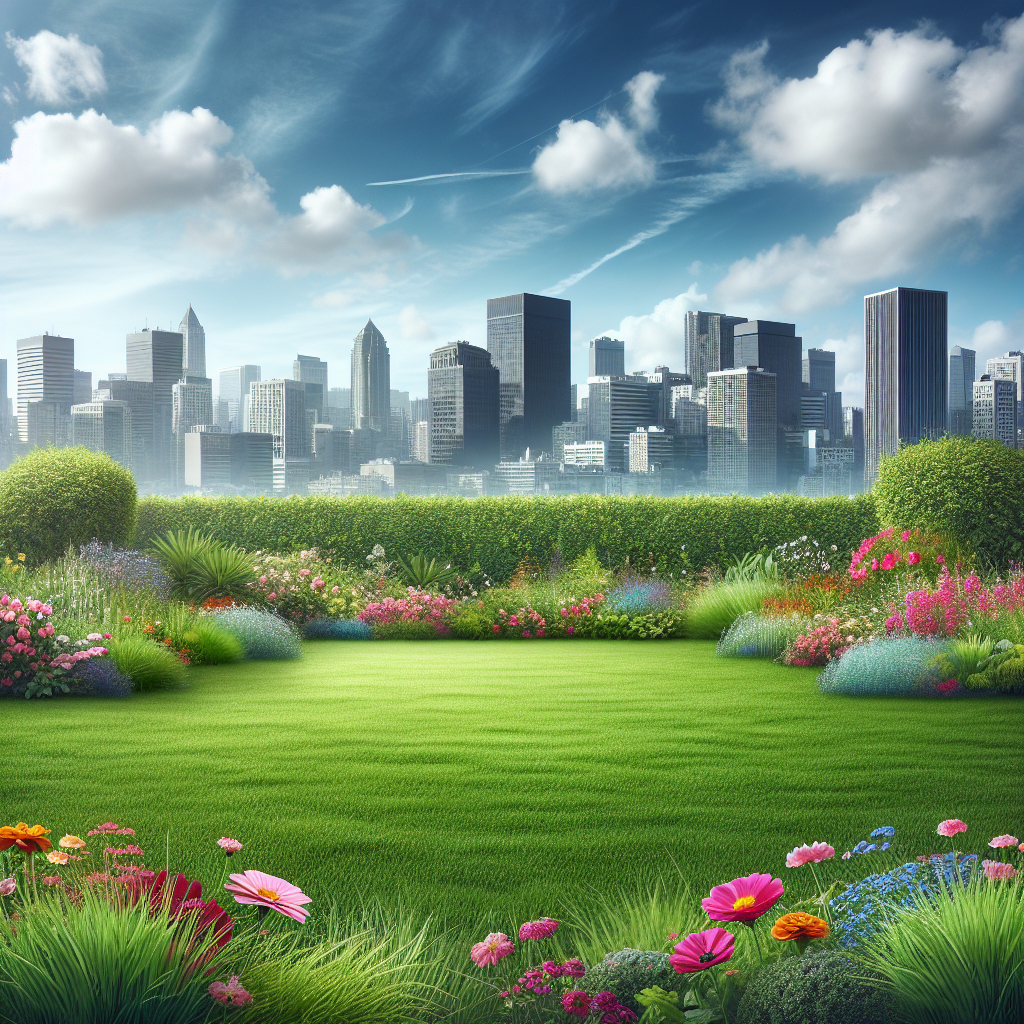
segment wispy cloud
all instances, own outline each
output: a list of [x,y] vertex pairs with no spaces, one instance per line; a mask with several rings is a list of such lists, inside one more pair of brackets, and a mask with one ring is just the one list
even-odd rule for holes
[[439,180],[448,179],[471,180],[481,178],[531,174],[530,168],[514,170],[450,172],[419,176],[410,178],[366,183],[368,187],[441,181]]

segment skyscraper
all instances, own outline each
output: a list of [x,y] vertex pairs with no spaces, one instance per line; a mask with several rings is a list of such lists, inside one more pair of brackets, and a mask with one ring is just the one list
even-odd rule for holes
[[[734,328],[734,359],[736,368],[755,366],[776,375],[776,407],[779,426],[784,430],[798,429],[800,424],[802,383],[802,338],[795,335],[795,324],[756,320],[737,324]],[[820,360],[815,359],[815,374],[822,377],[823,366]],[[830,391],[834,391],[834,370],[833,366]]]
[[370,319],[354,339],[351,360],[351,401],[354,429],[374,429],[386,437],[390,426],[390,355],[384,337]]
[[[41,441],[67,445],[70,435],[70,411],[74,396],[74,339],[45,335],[17,340],[18,376],[18,409],[19,435],[22,445]],[[43,430],[39,437],[29,437],[27,407],[29,402],[47,402],[49,410],[45,418],[47,422],[52,421],[52,436],[49,428]]]
[[624,341],[603,336],[590,341],[589,350],[589,376],[601,376],[610,375],[621,376],[625,375],[624,350]]
[[986,361],[986,371],[990,377],[1011,380],[1015,382],[1016,388],[1016,396],[1019,407],[1024,397],[1024,352],[1018,351],[1010,351],[1003,356],[990,359]]
[[993,438],[1012,448],[1017,447],[1018,410],[1016,386],[1013,380],[1006,378],[993,378],[987,373],[973,384],[973,435],[980,438]]
[[834,392],[836,380],[835,369],[835,353],[831,351],[813,348],[806,350],[802,363],[802,381],[808,385],[810,390],[814,392]]
[[949,357],[949,385],[948,408],[950,433],[956,435],[970,435],[972,431],[973,387],[976,371],[976,351],[959,346],[952,346]]
[[927,438],[938,438],[947,426],[947,316],[948,296],[946,292],[898,287],[866,296],[864,301],[865,346],[865,487],[870,489],[876,478],[881,457],[896,454],[900,442],[911,444]]
[[133,468],[133,447],[131,417],[131,410],[126,402],[107,400],[99,400],[75,405],[71,408],[72,443],[95,452],[105,452],[114,460],[130,470]]
[[207,427],[213,425],[213,405],[212,382],[210,378],[189,375],[181,378],[172,388],[172,429],[174,441],[175,482],[179,487],[184,485],[185,458],[185,438],[195,427]]
[[181,373],[188,376],[201,377],[206,377],[205,338],[205,332],[190,304],[179,326],[183,341],[183,359]]
[[522,293],[487,300],[487,349],[500,375],[501,460],[517,460],[529,448],[533,454],[548,450],[551,444],[553,427],[570,419],[570,345],[571,303],[567,300]]
[[245,415],[248,405],[250,383],[261,380],[261,367],[253,364],[244,364],[219,370],[219,398],[227,402],[230,428],[232,432],[240,432],[247,429]]
[[659,421],[659,414],[662,386],[639,374],[619,377],[608,376],[588,378],[589,395],[587,429],[587,440],[606,442],[606,465],[610,471],[624,472],[628,465],[628,452],[629,436],[638,428],[665,424]]
[[92,401],[92,373],[89,371],[74,369],[74,391],[73,404],[87,403]]
[[293,363],[293,378],[306,383],[317,383],[322,385],[326,395],[328,388],[328,364],[318,357],[298,354]]
[[486,350],[462,341],[457,341],[440,347],[431,353],[428,374],[428,397],[430,405],[430,463],[479,469],[492,469],[500,459],[499,403],[499,374]]
[[685,322],[684,348],[685,368],[695,386],[699,388],[707,385],[707,374],[735,366],[733,341],[735,325],[746,322],[745,318],[704,311],[687,311]]
[[739,492],[759,495],[776,487],[777,445],[776,374],[753,366],[709,373],[707,394],[708,452],[708,488],[713,493]]
[[128,380],[124,375],[109,374],[109,379],[99,379],[93,398],[98,401],[115,401],[124,403],[129,407],[132,445],[131,460],[132,471],[137,480],[150,482],[153,474],[154,423],[153,385],[149,382]]
[[302,493],[308,486],[311,434],[307,426],[305,400],[305,385],[299,381],[284,379],[252,382],[250,386],[249,421],[249,433],[273,434],[273,455],[274,489],[276,493]]
[[173,388],[181,378],[183,370],[183,334],[148,328],[141,332],[127,335],[126,343],[127,379],[153,384],[153,463],[152,480],[174,480],[176,476],[176,458],[173,449]]

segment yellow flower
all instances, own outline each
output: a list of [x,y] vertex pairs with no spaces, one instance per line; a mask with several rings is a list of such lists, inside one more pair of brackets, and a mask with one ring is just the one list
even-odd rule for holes
[[18,553],[17,557],[19,561],[24,562],[26,557],[27,556],[23,553]]
[[12,565],[12,560],[8,557],[10,556],[5,556],[5,560],[4,560],[6,565]]

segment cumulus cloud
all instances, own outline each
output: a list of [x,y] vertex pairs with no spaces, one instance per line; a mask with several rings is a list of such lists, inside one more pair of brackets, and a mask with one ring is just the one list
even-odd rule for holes
[[107,88],[102,65],[102,54],[99,48],[82,42],[77,35],[63,36],[44,30],[26,40],[6,33],[6,45],[13,50],[16,61],[27,73],[26,91],[29,97],[50,105],[64,104],[76,99],[85,99],[105,92]]
[[1003,354],[1011,349],[1015,343],[1019,345],[1019,338],[1014,338],[1010,328],[1001,320],[989,320],[977,326],[973,331],[970,346],[980,354],[984,353],[986,358],[992,358],[997,355]]
[[1024,16],[1003,24],[994,43],[966,52],[948,39],[931,37],[921,30],[901,34],[887,29],[832,51],[811,78],[780,81],[763,66],[767,45],[735,56],[726,73],[726,95],[713,110],[718,119],[735,130],[754,158],[767,167],[814,176],[825,182],[877,179],[858,210],[839,223],[832,234],[814,242],[800,235],[733,265],[717,290],[722,301],[762,301],[796,312],[847,298],[855,285],[907,272],[926,254],[1010,216],[1024,193],[1024,130],[1020,124],[1019,96],[1024,85]]
[[19,226],[38,229],[60,222],[87,227],[133,215],[191,214],[186,239],[218,255],[248,255],[292,273],[316,269],[335,269],[385,258],[410,244],[406,236],[394,233],[380,237],[370,234],[387,220],[370,206],[360,204],[341,186],[320,187],[300,197],[298,215],[283,216],[270,200],[270,188],[246,157],[225,151],[233,135],[230,127],[204,107],[189,112],[169,111],[143,130],[131,125],[117,125],[92,109],[78,115],[37,113],[16,123],[10,159],[0,165],[0,216]]
[[434,339],[435,333],[432,327],[415,305],[409,305],[402,309],[398,319],[401,335],[404,340],[415,341],[428,341]]
[[628,110],[629,125],[614,113],[604,113],[597,121],[565,119],[560,123],[555,140],[544,146],[535,158],[532,169],[537,182],[544,191],[563,195],[634,186],[647,186],[653,182],[656,170],[655,160],[643,147],[644,136],[657,125],[657,111],[653,100],[664,76],[645,71],[632,78],[624,87],[630,98]]
[[687,311],[701,308],[707,301],[707,295],[699,292],[697,283],[693,283],[686,292],[659,302],[651,313],[638,316],[628,316],[621,321],[619,328],[603,332],[625,342],[627,357],[627,373],[641,368],[652,369],[656,365],[667,365],[682,372],[684,361],[685,315]]

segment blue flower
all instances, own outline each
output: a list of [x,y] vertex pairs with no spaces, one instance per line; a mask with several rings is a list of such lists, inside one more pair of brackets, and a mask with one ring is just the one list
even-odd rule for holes
[[887,842],[883,842],[879,848],[879,849],[883,851],[889,848],[891,844]]
[[856,854],[862,854],[866,852],[868,845],[866,841],[861,841],[854,847],[852,852]]
[[881,836],[889,838],[893,837],[895,833],[894,827],[889,826],[885,826],[876,829],[869,834],[872,839]]

